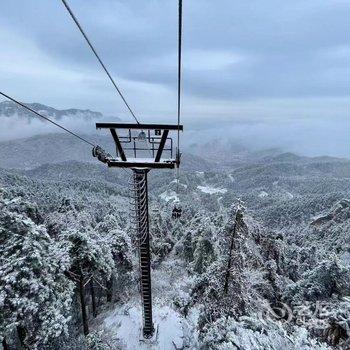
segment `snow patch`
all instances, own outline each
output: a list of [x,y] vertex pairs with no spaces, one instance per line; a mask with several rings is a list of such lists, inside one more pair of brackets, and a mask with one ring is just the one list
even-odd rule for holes
[[236,181],[232,174],[228,174],[228,176],[231,182],[234,183]]
[[198,189],[204,193],[211,194],[215,194],[220,193],[225,194],[227,191],[227,189],[223,188],[222,189],[218,188],[216,188],[209,186],[197,186]]
[[293,199],[294,197],[294,195],[292,193],[288,192],[286,192],[286,197],[289,199]]
[[348,252],[346,252],[342,254],[340,258],[343,264],[343,265],[348,266],[350,267],[350,253]]
[[129,305],[116,310],[109,316],[104,319],[104,327],[108,329],[108,333],[120,342],[123,350],[150,349],[174,350],[175,348],[174,343],[178,349],[183,348],[183,321],[178,313],[168,306],[159,306],[155,305],[153,312],[154,316],[154,322],[158,329],[157,339],[150,343],[146,341],[140,341],[142,322],[142,313],[141,306],[137,304],[133,305]]
[[159,195],[160,198],[167,202],[172,201],[177,201],[178,199],[178,197],[175,191],[171,190],[167,190]]
[[264,198],[269,196],[269,194],[265,191],[261,191],[258,196],[261,198]]
[[[185,184],[183,184],[179,182],[179,185],[182,186],[187,189],[188,186]],[[172,180],[171,183],[173,183],[177,184],[178,180],[176,179]]]

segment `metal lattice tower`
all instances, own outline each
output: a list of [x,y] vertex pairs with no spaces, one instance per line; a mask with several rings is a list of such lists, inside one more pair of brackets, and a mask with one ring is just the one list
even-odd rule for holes
[[[143,316],[143,338],[151,338],[154,332],[152,309],[151,264],[149,220],[148,205],[148,195],[147,176],[149,171],[154,168],[163,169],[173,169],[179,166],[180,162],[180,154],[178,150],[173,150],[173,142],[172,138],[168,137],[170,131],[183,131],[183,125],[141,124],[117,123],[96,123],[97,129],[110,129],[116,148],[117,157],[113,157],[98,146],[94,147],[93,152],[93,156],[97,157],[101,162],[105,163],[110,167],[132,168],[133,172],[132,184],[133,200],[133,217],[136,233],[136,241],[138,242],[140,273],[140,285]],[[118,130],[128,130],[124,136],[118,135]],[[169,158],[162,157],[164,152],[168,152]],[[145,154],[149,156],[144,159]],[[131,153],[131,158],[127,153]]]
[[152,313],[151,273],[150,264],[150,242],[149,227],[148,206],[147,169],[133,169],[134,201],[134,213],[135,211],[134,221],[137,237],[139,252],[140,274],[140,285],[143,308],[143,334],[145,338],[152,336],[154,329]]

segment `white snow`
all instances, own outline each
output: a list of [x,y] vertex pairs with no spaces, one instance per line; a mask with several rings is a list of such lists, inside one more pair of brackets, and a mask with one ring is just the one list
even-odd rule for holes
[[230,180],[232,183],[235,182],[235,179],[232,174],[228,174],[228,176]]
[[[189,187],[185,184],[183,184],[179,182],[179,185],[182,186],[187,189]],[[179,180],[175,179],[170,182],[173,183],[177,184],[177,181]]]
[[167,202],[172,201],[170,200],[177,201],[178,199],[178,197],[175,191],[171,190],[167,190],[159,195],[160,198]]
[[106,339],[118,346],[118,349],[125,350],[158,350],[193,349],[198,349],[198,332],[197,328],[199,313],[198,308],[194,307],[190,309],[186,319],[172,307],[175,297],[188,297],[188,293],[193,282],[191,277],[187,274],[186,265],[182,264],[177,260],[170,259],[163,262],[160,268],[152,270],[152,276],[153,282],[152,286],[153,300],[153,320],[157,330],[157,336],[150,341],[142,340],[141,332],[142,324],[142,312],[139,292],[135,289],[131,294],[131,298],[125,303],[117,305],[112,311],[107,311],[103,314],[99,314],[95,329],[103,332]]
[[350,253],[348,252],[346,252],[342,254],[340,258],[342,262],[345,266],[349,266],[350,268]]
[[135,302],[135,304],[128,304],[119,309],[115,309],[113,313],[104,319],[104,323],[103,325],[113,339],[119,340],[123,350],[148,349],[174,350],[176,345],[177,348],[182,348],[183,344],[183,337],[182,318],[178,313],[168,306],[164,306],[154,305],[153,313],[154,317],[154,323],[158,330],[156,339],[149,341],[140,341],[142,333],[141,334],[142,324],[142,313],[141,306]]
[[[154,163],[154,158],[132,158],[128,157],[127,160],[127,162],[133,162],[150,163]],[[173,162],[175,160],[171,159],[164,159],[162,158],[160,162],[165,163]],[[117,161],[121,161],[123,160],[119,157],[116,157],[115,160]]]
[[270,195],[265,191],[261,191],[258,196],[261,198],[265,198],[266,197]]
[[223,188],[216,188],[209,186],[197,186],[198,189],[204,193],[211,194],[215,194],[219,193],[224,194],[227,192],[227,189]]
[[288,199],[293,199],[294,197],[294,195],[292,193],[288,192],[286,192],[286,195]]

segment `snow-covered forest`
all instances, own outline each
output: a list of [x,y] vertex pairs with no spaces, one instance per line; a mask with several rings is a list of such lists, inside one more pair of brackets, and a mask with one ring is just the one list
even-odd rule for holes
[[[180,220],[173,220],[171,213],[176,195],[176,181],[172,170],[152,170],[149,175],[153,305],[157,337],[152,343],[140,342],[142,319],[139,290],[139,264],[136,238],[130,222],[129,177],[119,169],[109,169],[91,157],[91,149],[68,135],[50,134],[0,143],[0,337],[3,349],[91,350],[132,349],[218,349],[222,350],[350,349],[350,160],[330,157],[304,157],[274,149],[256,153],[229,146],[220,162],[215,162],[215,155],[205,152],[206,144],[184,151],[179,189],[183,212]],[[108,146],[111,139],[102,137],[97,141]]]

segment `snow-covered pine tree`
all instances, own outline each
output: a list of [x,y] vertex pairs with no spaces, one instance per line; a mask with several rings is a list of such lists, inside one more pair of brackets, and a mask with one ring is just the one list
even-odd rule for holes
[[213,262],[215,258],[214,253],[214,249],[210,238],[212,235],[210,228],[206,228],[202,235],[198,238],[196,246],[194,253],[193,267],[194,271],[200,274],[204,272],[207,267]]
[[[121,291],[123,286],[119,286],[128,278],[128,274],[132,269],[132,246],[130,234],[120,228],[120,224],[115,216],[110,214],[105,217],[96,227],[96,231],[99,233],[100,239],[103,239],[111,251],[114,263],[111,275],[106,281],[107,302],[112,302],[114,293],[117,288],[118,287]],[[119,280],[118,286],[114,285]]]
[[241,230],[246,230],[246,225],[243,219],[243,213],[245,209],[242,203],[240,202],[232,207],[231,212],[231,219],[228,226],[228,233],[230,237],[229,241],[230,240],[228,252],[227,266],[225,274],[224,293],[226,294],[228,293],[229,281],[232,265],[233,250],[237,247],[237,233]]
[[[89,330],[85,296],[85,286],[92,281],[99,282],[100,279],[106,279],[110,278],[114,265],[112,253],[107,241],[93,230],[83,229],[70,229],[62,234],[63,240],[60,244],[67,244],[71,263],[70,268],[68,273],[72,280],[76,282],[81,305],[83,329],[85,335],[89,334]],[[94,295],[92,295],[92,304],[95,305]]]
[[35,349],[41,344],[47,343],[50,339],[59,336],[67,330],[72,299],[73,285],[63,274],[68,264],[67,256],[61,251],[47,233],[44,226],[36,224],[28,215],[33,215],[33,204],[25,205],[24,201],[19,198],[8,199],[4,194],[0,199],[0,248],[1,252],[0,261],[0,306],[1,310],[0,325],[0,336],[5,337],[17,330],[22,346],[27,349]]
[[170,216],[164,213],[159,206],[155,206],[152,210],[150,218],[150,229],[152,241],[151,250],[155,257],[158,262],[165,258],[172,250],[175,242],[174,236],[175,232],[174,233],[173,226],[174,222],[171,221]]

